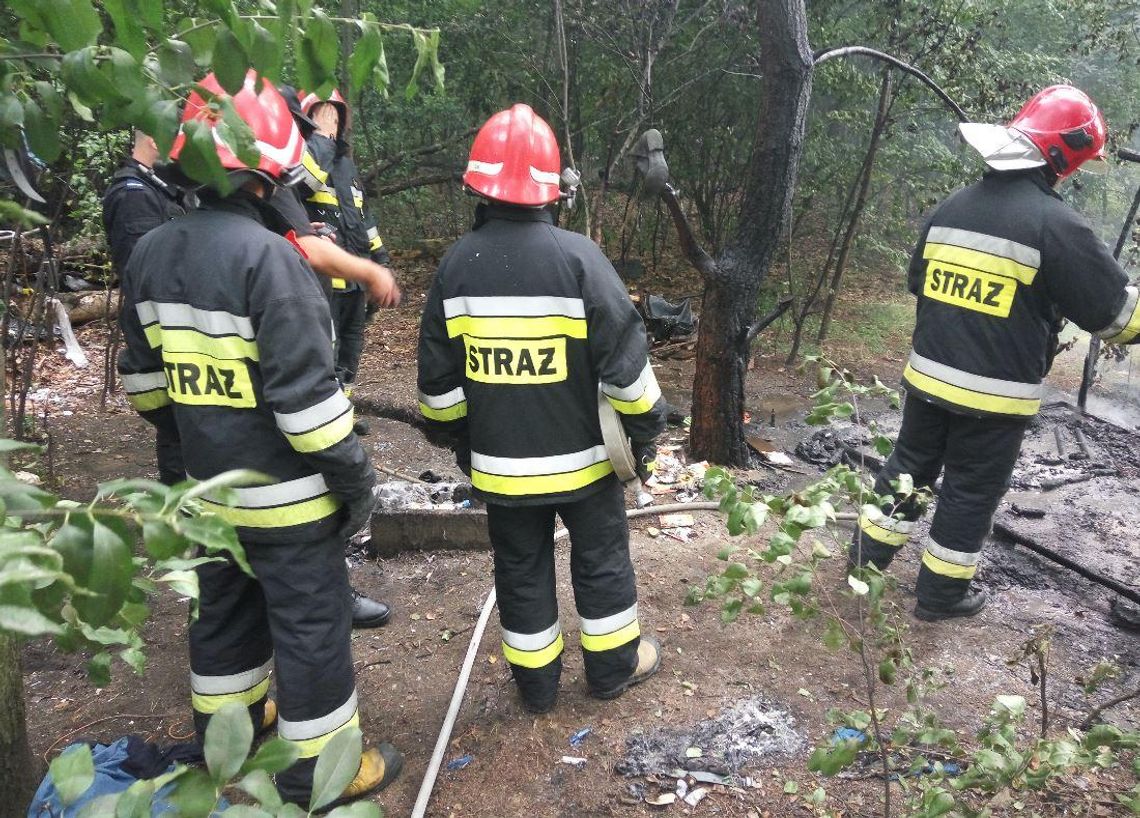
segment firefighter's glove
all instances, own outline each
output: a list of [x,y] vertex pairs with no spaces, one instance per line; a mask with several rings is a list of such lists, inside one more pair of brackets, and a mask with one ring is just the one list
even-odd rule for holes
[[346,542],[369,522],[375,501],[371,489],[346,501],[344,505],[345,516],[341,525],[337,532],[337,539]]
[[657,450],[655,440],[647,441],[631,441],[632,452],[635,460],[637,474],[642,483],[646,483],[653,474],[656,467]]

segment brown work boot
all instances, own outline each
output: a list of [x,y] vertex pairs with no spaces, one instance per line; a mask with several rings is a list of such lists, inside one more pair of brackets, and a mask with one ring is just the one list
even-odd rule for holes
[[333,809],[337,806],[357,800],[385,788],[397,778],[403,766],[403,755],[391,744],[384,742],[377,747],[365,749],[362,753],[359,770],[341,796],[322,808],[321,812]]
[[661,646],[654,637],[642,635],[640,639],[637,654],[637,663],[630,676],[623,682],[617,686],[608,690],[601,690],[591,689],[590,693],[593,697],[601,699],[615,699],[624,693],[629,687],[639,684],[652,676],[659,670],[661,663]]
[[262,723],[256,729],[256,737],[259,738],[265,735],[275,727],[278,717],[278,711],[275,699],[267,698],[264,703]]

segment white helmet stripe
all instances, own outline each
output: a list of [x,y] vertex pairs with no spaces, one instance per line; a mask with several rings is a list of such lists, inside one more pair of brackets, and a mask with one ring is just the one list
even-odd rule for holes
[[504,166],[504,162],[492,163],[475,160],[469,160],[467,167],[467,171],[481,174],[489,176],[496,176],[501,172]]
[[560,181],[559,173],[542,171],[530,165],[530,175],[533,181],[540,184],[547,184],[558,185]]

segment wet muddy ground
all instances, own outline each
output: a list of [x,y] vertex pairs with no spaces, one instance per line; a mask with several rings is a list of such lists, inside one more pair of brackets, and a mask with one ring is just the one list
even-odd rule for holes
[[[428,816],[640,816],[676,783],[669,775],[623,775],[615,771],[635,743],[656,730],[695,733],[726,710],[758,697],[783,714],[801,741],[748,763],[744,787],[710,786],[702,801],[659,807],[659,813],[751,817],[812,815],[804,797],[820,785],[828,790],[824,807],[848,815],[878,815],[881,784],[876,778],[824,780],[807,771],[806,755],[832,734],[826,712],[867,708],[862,669],[851,653],[833,653],[822,645],[822,622],[802,623],[772,606],[769,614],[724,626],[716,606],[683,607],[686,590],[720,568],[716,555],[729,541],[720,516],[697,512],[688,543],[661,534],[657,516],[633,521],[631,549],[638,573],[641,619],[666,648],[663,670],[653,680],[609,704],[590,699],[584,689],[564,546],[560,546],[559,589],[567,642],[560,703],[550,715],[531,717],[518,705],[493,625],[484,638],[445,763],[469,756],[470,762],[442,772]],[[917,666],[937,669],[948,685],[930,695],[929,704],[966,740],[976,731],[996,694],[1024,694],[1036,719],[1035,689],[1026,670],[1006,662],[1042,623],[1055,627],[1048,680],[1054,724],[1075,724],[1109,691],[1086,698],[1076,680],[1100,659],[1111,658],[1124,669],[1117,690],[1140,684],[1140,632],[1126,629],[1110,616],[1112,593],[997,538],[988,546],[979,578],[994,602],[974,620],[928,625],[909,616],[920,552],[913,546],[891,567],[900,584],[893,597]],[[366,739],[391,739],[408,759],[400,781],[375,798],[393,816],[409,815],[481,603],[492,582],[488,553],[439,551],[356,561],[352,574],[356,587],[394,604],[393,622],[383,630],[354,633],[353,649]],[[1010,525],[1129,585],[1140,585],[1140,554],[1135,520],[1140,519],[1140,443],[1134,430],[1081,420],[1093,457],[1080,460],[1069,409],[1047,409],[1030,432],[1010,496],[999,513]],[[75,737],[108,739],[134,731],[166,741],[189,736],[185,602],[170,593],[158,598],[146,634],[149,668],[142,678],[116,663],[112,685],[95,691],[85,678],[82,657],[66,655],[44,642],[29,645],[25,653],[27,712],[36,753],[49,756]],[[68,415],[51,416],[52,476],[67,496],[88,497],[95,482],[121,476],[154,473],[149,430],[116,397],[106,413],[87,392],[76,397]],[[414,338],[416,299],[371,327],[358,395],[387,415],[414,411]],[[749,378],[749,405],[756,434],[788,454],[815,431],[801,422],[814,382],[762,354]],[[449,457],[400,420],[373,416],[367,444],[378,467],[415,476],[428,469],[448,479],[459,476]],[[1100,804],[1121,779],[1095,772],[1025,803],[1041,815],[1114,815]],[[790,468],[759,467],[746,476],[779,492],[821,473],[819,466],[796,459]],[[667,360],[655,367],[670,403],[687,408],[692,361]],[[889,687],[877,693],[889,723],[906,708],[903,691]],[[846,587],[843,562],[833,558],[816,581],[836,591]],[[901,362],[867,361],[862,371],[895,383]],[[1133,702],[1109,713],[1120,726],[1140,727],[1140,710]],[[1070,447],[1063,462],[1050,464],[1054,432],[1062,424]],[[1111,472],[1041,492],[1042,480]],[[868,406],[884,427],[898,426],[898,412]],[[1027,517],[1014,513],[1013,505],[1044,508],[1045,516]],[[1018,814],[1011,806],[994,803],[994,815]],[[840,529],[829,545],[837,551],[848,534]],[[592,731],[574,747],[569,739],[587,726]],[[853,616],[853,607],[836,595],[839,611]],[[563,755],[586,759],[580,767],[562,762]],[[760,543],[740,538],[741,549]]]

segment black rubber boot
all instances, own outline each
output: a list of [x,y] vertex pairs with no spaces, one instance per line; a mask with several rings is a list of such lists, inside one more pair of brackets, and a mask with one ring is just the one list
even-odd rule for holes
[[602,690],[590,689],[590,695],[596,698],[607,700],[616,698],[623,694],[629,687],[642,683],[654,675],[660,669],[662,654],[661,646],[655,638],[642,635],[640,639],[637,655],[637,663],[629,677],[621,684],[609,690]]
[[367,421],[360,419],[356,419],[353,426],[353,430],[356,435],[361,437],[369,435],[371,432],[370,426]]
[[351,589],[352,619],[352,628],[357,629],[363,629],[381,627],[389,621],[392,612],[388,605],[365,596],[354,589]]
[[971,617],[979,613],[985,606],[987,602],[987,594],[981,590],[969,590],[964,597],[949,606],[933,608],[925,607],[921,601],[917,603],[914,612],[915,617],[923,621],[934,622],[948,619],[964,617]]

